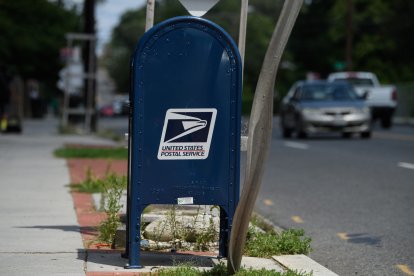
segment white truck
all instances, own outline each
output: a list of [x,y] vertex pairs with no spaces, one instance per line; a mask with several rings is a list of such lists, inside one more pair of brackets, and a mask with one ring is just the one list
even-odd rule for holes
[[337,72],[335,73],[331,73],[328,77],[328,81],[346,81],[352,84],[360,97],[366,99],[366,101],[371,110],[371,117],[373,121],[379,119],[383,128],[390,128],[392,125],[392,118],[397,105],[397,90],[395,86],[389,85],[384,86],[380,84],[375,74],[370,72]]

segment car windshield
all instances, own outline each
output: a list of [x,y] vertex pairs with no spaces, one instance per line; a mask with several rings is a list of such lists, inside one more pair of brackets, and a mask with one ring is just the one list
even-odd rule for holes
[[358,99],[357,95],[351,87],[344,85],[334,85],[328,84],[330,85],[312,85],[304,86],[302,90],[301,96],[301,100],[306,101],[345,101],[354,100]]
[[347,78],[339,78],[334,80],[337,81],[341,81],[341,82],[345,81],[353,85],[358,86],[373,86],[373,83],[371,79],[365,78],[360,78],[351,77]]

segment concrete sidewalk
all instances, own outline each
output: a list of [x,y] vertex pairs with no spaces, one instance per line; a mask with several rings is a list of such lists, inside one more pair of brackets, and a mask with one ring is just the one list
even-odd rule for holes
[[[22,135],[0,134],[0,271],[0,275],[125,275],[135,272],[155,271],[152,269],[169,266],[178,256],[173,254],[144,253],[143,264],[147,266],[142,270],[126,270],[122,267],[127,261],[120,258],[120,253],[85,250],[83,245],[79,227],[68,185],[70,182],[66,160],[53,157],[53,150],[62,146],[66,143],[77,143],[110,145],[115,143],[110,141],[90,136],[64,136],[57,133],[57,120],[49,118],[44,120],[34,121],[24,121]],[[303,255],[274,257],[273,259],[243,258],[243,263],[248,267],[264,267],[281,271],[287,268],[310,272],[315,276],[322,275],[337,275]],[[192,260],[197,257],[193,255],[185,256],[181,254],[180,258]],[[211,262],[215,259],[210,256],[206,261]]]
[[86,137],[57,135],[57,121],[51,118],[39,121],[26,121],[23,126],[23,134],[19,135],[7,134],[0,134],[0,264],[0,275],[85,275],[84,268],[84,251],[71,196],[68,189],[69,177],[65,160],[54,158],[53,150],[68,142],[75,143],[108,143]]

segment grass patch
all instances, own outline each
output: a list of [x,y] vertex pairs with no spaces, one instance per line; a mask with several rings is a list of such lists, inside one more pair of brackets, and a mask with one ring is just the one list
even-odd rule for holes
[[274,255],[295,254],[308,254],[311,250],[310,244],[312,239],[304,236],[304,229],[291,229],[284,231],[280,234],[272,232],[262,233],[255,231],[251,229],[249,233],[250,238],[247,240],[245,248],[245,254],[249,256],[256,257],[269,258]]
[[54,156],[62,158],[90,158],[95,159],[93,158],[115,159],[128,159],[128,149],[122,147],[114,148],[103,148],[73,147],[65,147],[63,148],[59,148],[54,151]]
[[[175,268],[161,269],[154,273],[154,275],[165,276],[227,276],[227,269],[224,263],[220,262],[222,263],[214,265],[211,270],[201,271],[197,269],[190,265],[182,265]],[[311,276],[313,273],[306,273],[289,270],[285,272],[279,272],[274,270],[258,269],[254,269],[250,268],[248,269],[242,268],[234,275],[239,276]]]

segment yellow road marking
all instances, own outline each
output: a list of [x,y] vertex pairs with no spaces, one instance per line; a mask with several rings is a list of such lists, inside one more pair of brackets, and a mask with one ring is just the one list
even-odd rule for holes
[[403,273],[407,275],[414,276],[414,271],[412,271],[407,265],[403,265],[399,264],[401,265],[396,265],[396,267],[400,269]]
[[264,199],[263,202],[266,206],[273,206],[274,204],[272,200],[268,199]]
[[339,233],[337,233],[337,235],[340,239],[344,240],[348,240],[351,238],[349,238],[347,233],[341,232]]
[[299,216],[292,216],[291,218],[294,222],[299,223],[303,223],[304,222],[302,218]]

